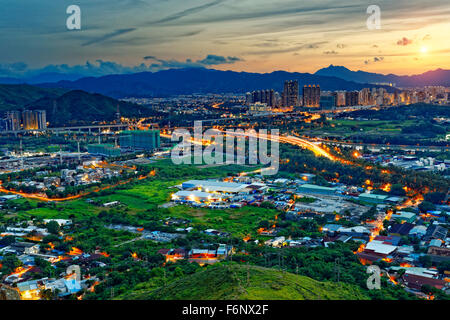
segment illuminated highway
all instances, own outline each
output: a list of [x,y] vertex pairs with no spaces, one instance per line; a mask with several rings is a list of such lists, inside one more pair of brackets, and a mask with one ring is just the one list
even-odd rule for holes
[[[291,136],[279,136],[278,142],[294,145],[302,147],[313,152],[317,156],[322,156],[334,161],[338,161],[345,162],[345,160],[338,158],[319,145],[309,141],[302,138]],[[228,132],[221,130],[216,130],[222,133],[231,135],[236,136],[243,136],[247,137],[249,136],[253,137],[260,138],[272,141],[276,141],[275,136],[258,134],[254,135],[247,133],[242,134],[238,132]],[[172,135],[160,133],[161,136],[170,139]],[[191,137],[191,142],[195,144],[199,144],[200,142],[195,140]],[[205,142],[201,143],[205,145]]]

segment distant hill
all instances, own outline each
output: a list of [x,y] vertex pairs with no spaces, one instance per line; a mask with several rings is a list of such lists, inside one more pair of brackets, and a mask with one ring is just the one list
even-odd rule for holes
[[[256,266],[232,265],[214,265],[203,271],[198,272],[175,281],[162,288],[151,290],[145,288],[145,283],[137,286],[133,291],[122,295],[117,299],[134,300],[362,300],[369,299],[358,287],[346,284],[339,284],[328,282],[320,282],[307,277]],[[249,284],[247,284],[247,269],[249,273]]]
[[214,70],[202,68],[191,68],[189,69],[174,69],[155,72],[147,72],[131,74],[111,75],[96,78],[92,77],[84,78],[74,81],[62,81],[54,83],[47,83],[39,85],[45,87],[56,87],[94,92],[117,98],[130,97],[144,97],[200,93],[243,93],[254,90],[263,89],[274,89],[282,93],[284,80],[299,80],[300,90],[303,85],[316,84],[320,85],[323,90],[359,90],[365,87],[374,87],[374,85],[369,85],[348,81],[334,77],[314,75],[307,73],[292,73],[280,71],[265,74]]
[[322,76],[335,77],[360,83],[394,83],[398,87],[413,87],[433,85],[446,86],[450,86],[450,70],[438,69],[426,72],[422,74],[409,76],[400,76],[393,74],[384,75],[384,74],[373,73],[362,71],[352,71],[345,67],[331,65],[327,67],[319,70],[314,75]]
[[39,99],[46,98],[56,98],[68,91],[67,89],[49,88],[42,88],[34,86],[28,85],[22,84],[24,85],[0,85],[0,112],[4,112],[10,110],[18,110],[30,105],[35,101]]
[[43,88],[27,85],[0,85],[0,114],[10,110],[22,110],[27,109],[34,110],[41,109],[47,111],[47,118],[52,126],[65,126],[77,124],[90,123],[93,121],[111,121],[115,119],[118,105],[121,115],[129,117],[143,115],[148,113],[148,109],[135,104],[118,101],[112,98],[97,94],[92,94],[79,90],[69,91],[68,89],[50,88]]
[[78,74],[72,74],[53,72],[43,72],[33,76],[21,77],[0,77],[0,84],[30,84],[30,85],[48,82],[56,82],[64,80],[72,81],[77,80],[85,76]]

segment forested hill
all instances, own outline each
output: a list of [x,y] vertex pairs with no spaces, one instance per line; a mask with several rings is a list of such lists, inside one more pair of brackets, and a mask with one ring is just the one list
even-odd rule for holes
[[119,101],[115,99],[98,94],[93,94],[78,90],[70,91],[66,89],[49,89],[26,85],[0,85],[0,117],[7,111],[12,110],[23,110],[27,109],[34,110],[47,110],[47,121],[49,121],[51,126],[67,126],[71,125],[92,123],[94,121],[110,121],[115,120],[118,106],[121,116],[131,117],[145,115],[149,115],[149,110],[145,107],[130,103]]
[[278,300],[360,300],[369,299],[359,287],[342,283],[320,282],[307,277],[262,267],[238,265],[216,265],[184,277],[158,289],[147,289],[144,283],[119,298],[120,299],[129,299],[146,300],[150,299],[163,300]]

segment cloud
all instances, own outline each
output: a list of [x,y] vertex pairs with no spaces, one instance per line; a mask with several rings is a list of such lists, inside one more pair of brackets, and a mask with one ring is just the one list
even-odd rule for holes
[[330,50],[332,51],[325,51],[324,54],[329,55],[336,55],[339,53],[334,50]]
[[132,66],[125,66],[119,63],[112,61],[106,61],[99,59],[92,62],[88,61],[84,64],[70,66],[66,64],[55,65],[51,64],[42,68],[34,69],[30,69],[25,63],[21,62],[10,64],[0,64],[0,77],[29,78],[37,76],[44,73],[55,73],[74,76],[76,78],[93,76],[95,77],[113,74],[125,74],[143,72],[154,72],[167,69],[178,68],[204,68],[217,65],[232,64],[244,60],[240,58],[232,56],[221,56],[212,54],[208,54],[205,58],[196,60],[188,59],[181,61],[172,59],[168,60],[160,59],[154,56],[150,55],[143,57],[143,60],[147,62]]
[[344,44],[337,44],[336,47],[340,49],[342,49],[346,47],[346,45]]
[[426,34],[428,35],[425,35],[423,39],[425,41],[433,39],[432,38],[430,34]]
[[10,76],[14,76],[15,74],[25,72],[28,66],[25,63],[21,62],[17,62],[19,63],[5,64],[0,64],[0,76],[5,76],[3,77]]
[[280,48],[276,48],[265,50],[256,50],[247,52],[247,54],[256,55],[262,55],[273,54],[284,53],[295,52],[300,50],[311,49],[316,49],[320,47],[322,45],[328,43],[325,41],[320,41],[322,42],[318,42],[309,44],[302,44],[294,46],[289,46],[284,48],[280,46],[278,47]]
[[208,55],[205,59],[199,60],[196,62],[205,65],[213,65],[228,64],[232,64],[241,61],[241,59],[237,57],[226,57],[214,55]]
[[171,60],[167,60],[159,59],[153,56],[147,56],[143,59],[147,61],[152,60],[156,62],[152,64],[151,63],[150,68],[154,70],[157,69],[159,70],[173,68],[203,68],[209,66],[228,64],[233,64],[240,61],[244,61],[241,58],[228,56],[230,57],[219,56],[219,55],[208,54],[205,58],[194,61],[191,59],[186,59],[185,61]]
[[405,37],[401,38],[403,39],[397,41],[397,45],[406,46],[410,44],[412,44],[413,40],[411,39],[409,39]]
[[111,33],[106,34],[102,36],[88,41],[82,44],[82,46],[88,46],[90,45],[99,43],[127,33],[137,30],[137,28],[128,28],[124,29],[119,29]]
[[371,63],[372,62],[374,63],[383,61],[384,59],[384,57],[375,57],[371,60],[369,59],[364,61],[365,64],[367,65]]
[[188,9],[179,12],[165,17],[159,20],[149,23],[150,25],[159,24],[160,24],[173,21],[178,20],[182,18],[202,11],[214,6],[216,6],[226,1],[224,0],[216,0],[212,2],[202,5],[196,7],[192,7]]
[[[153,22],[148,23],[143,26],[146,26],[160,24],[177,20],[189,15],[194,14],[200,12],[209,8],[220,4],[227,0],[215,0],[213,2],[199,6],[190,8],[180,12],[174,14]],[[124,34],[132,32],[139,29],[135,27],[130,28],[119,29],[111,33],[106,34],[94,39],[88,41],[82,44],[82,46],[89,46],[93,44],[97,44]],[[202,30],[196,30],[181,35],[179,36],[186,37],[196,35],[202,32]]]

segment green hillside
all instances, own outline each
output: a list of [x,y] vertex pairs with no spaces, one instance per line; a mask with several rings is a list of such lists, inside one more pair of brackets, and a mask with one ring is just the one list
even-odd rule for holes
[[49,89],[37,87],[29,85],[5,85],[1,84],[0,87],[0,112],[4,112],[10,110],[20,110],[33,103],[35,101],[47,97],[55,98],[63,94],[68,89]]
[[358,300],[370,299],[358,287],[343,283],[337,284],[329,282],[320,282],[307,277],[256,266],[232,265],[215,265],[204,270],[184,277],[168,284],[164,287],[153,289],[146,288],[146,283],[137,286],[130,292],[119,297],[119,299],[130,300],[248,300]]
[[143,115],[147,112],[146,108],[138,105],[119,101],[99,94],[92,94],[78,90],[74,90],[66,93],[55,99],[49,98],[43,98],[33,103],[33,109],[45,109],[53,126],[63,125],[86,122],[87,123],[94,121],[111,121],[116,119],[116,114],[118,105],[121,115],[128,117]]
[[98,94],[93,94],[78,90],[70,91],[59,89],[48,89],[25,85],[0,85],[0,115],[6,111],[11,110],[21,110],[28,109],[35,110],[39,109],[47,111],[47,118],[51,126],[65,126],[79,124],[88,124],[94,121],[111,121],[116,119],[116,114],[118,105],[122,116],[131,117],[143,115],[149,115],[149,109],[139,105],[123,102]]

